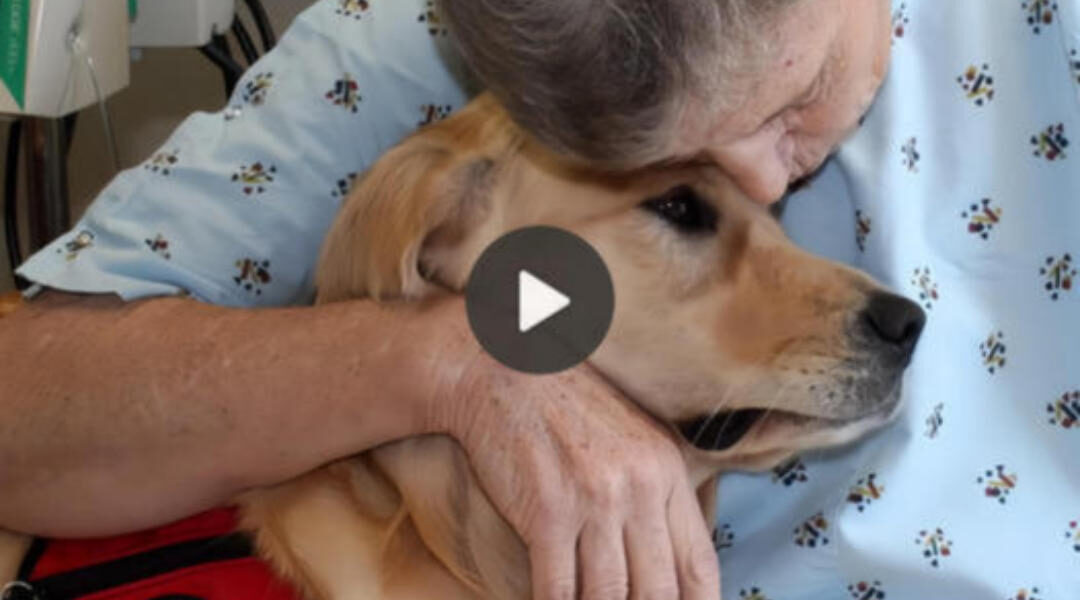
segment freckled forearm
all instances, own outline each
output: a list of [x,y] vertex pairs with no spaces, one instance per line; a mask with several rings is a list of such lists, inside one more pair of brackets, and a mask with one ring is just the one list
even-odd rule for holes
[[49,535],[99,535],[149,526],[219,504],[247,487],[277,482],[326,462],[400,437],[433,429],[430,401],[453,373],[453,359],[462,359],[462,328],[432,328],[432,322],[464,321],[457,300],[426,307],[389,309],[365,301],[310,308],[249,310],[226,309],[174,298],[125,305],[116,298],[57,296],[29,304],[0,323],[0,465],[0,526]]

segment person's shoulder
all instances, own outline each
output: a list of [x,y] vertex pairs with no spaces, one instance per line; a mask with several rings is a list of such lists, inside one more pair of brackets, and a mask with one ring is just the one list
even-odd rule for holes
[[304,29],[322,35],[346,49],[360,49],[389,44],[399,45],[425,41],[438,43],[449,38],[449,30],[437,11],[436,4],[431,0],[320,0],[299,14],[293,24],[292,29]]

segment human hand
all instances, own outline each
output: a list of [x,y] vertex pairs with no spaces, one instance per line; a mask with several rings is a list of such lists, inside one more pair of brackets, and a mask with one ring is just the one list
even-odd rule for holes
[[682,457],[669,432],[621,396],[594,371],[585,365],[556,375],[534,376],[515,373],[481,354],[448,396],[441,399],[447,431],[463,445],[471,464],[490,500],[528,546],[535,600],[654,598],[720,600],[719,565]]

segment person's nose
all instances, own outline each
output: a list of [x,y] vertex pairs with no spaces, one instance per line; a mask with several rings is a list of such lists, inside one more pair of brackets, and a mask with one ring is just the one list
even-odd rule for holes
[[795,149],[783,149],[782,132],[760,132],[750,138],[707,149],[708,154],[732,179],[743,193],[755,201],[764,204],[770,204],[780,199],[787,190],[791,174],[788,158],[782,155]]

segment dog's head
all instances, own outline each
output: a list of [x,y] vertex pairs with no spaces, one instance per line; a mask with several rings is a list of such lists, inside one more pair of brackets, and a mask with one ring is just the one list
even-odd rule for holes
[[590,362],[643,408],[681,432],[690,454],[724,468],[765,468],[802,449],[847,442],[886,422],[897,409],[899,382],[925,320],[918,305],[890,293],[863,274],[796,249],[766,209],[748,200],[713,166],[673,165],[614,176],[563,164],[528,139],[490,98],[482,97],[454,117],[418,132],[386,155],[358,183],[328,237],[318,275],[320,302],[365,296],[383,299],[416,298],[442,291],[461,291],[480,252],[500,235],[526,225],[560,226],[583,237],[602,255],[612,275],[617,301],[610,332]]

